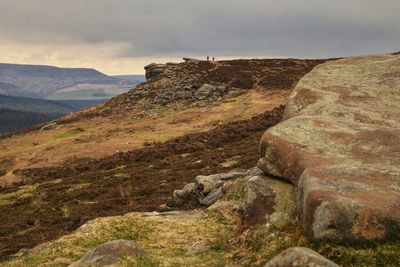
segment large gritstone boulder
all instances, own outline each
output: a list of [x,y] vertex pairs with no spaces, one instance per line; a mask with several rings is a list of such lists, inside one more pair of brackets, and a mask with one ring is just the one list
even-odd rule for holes
[[284,121],[266,132],[262,138],[260,146],[260,160],[258,165],[264,172],[289,181],[297,186],[297,204],[301,221],[306,231],[315,239],[351,242],[381,240],[400,237],[400,209],[397,207],[400,201],[400,56],[392,55],[376,55],[372,56],[351,58],[328,62],[317,67],[300,81],[290,98],[285,111]]

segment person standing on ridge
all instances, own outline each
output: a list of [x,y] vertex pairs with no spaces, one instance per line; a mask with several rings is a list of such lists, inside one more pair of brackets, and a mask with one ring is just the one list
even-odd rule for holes
[[209,56],[207,56],[207,61],[209,61]]
[[215,61],[215,57],[212,57],[212,61]]

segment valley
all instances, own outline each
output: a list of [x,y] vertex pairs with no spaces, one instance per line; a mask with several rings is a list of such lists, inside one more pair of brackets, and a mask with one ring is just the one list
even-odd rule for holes
[[144,81],[144,76],[140,75],[114,76],[108,76],[93,69],[75,68],[60,68],[51,66],[31,65],[5,64],[0,64],[0,134],[20,130],[33,125],[50,121],[72,112],[103,102],[132,88],[136,85]]

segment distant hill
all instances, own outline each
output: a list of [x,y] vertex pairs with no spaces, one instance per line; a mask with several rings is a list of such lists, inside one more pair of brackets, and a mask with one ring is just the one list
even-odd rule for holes
[[146,81],[145,76],[146,75],[115,75],[111,77],[117,78],[123,80],[129,80],[129,81],[141,83]]
[[69,100],[52,100],[52,102],[58,103],[66,105],[71,108],[75,111],[83,109],[87,107],[96,105],[104,102],[108,100],[109,99],[103,99],[85,100],[78,100],[73,99]]
[[129,76],[125,78],[121,77],[112,77],[104,74],[94,69],[84,68],[60,68],[51,66],[8,64],[0,64],[0,94],[15,96],[31,97],[47,99],[83,99],[88,100],[109,98],[123,93],[132,88],[141,82],[140,77],[136,80]]
[[105,101],[105,99],[101,100],[65,100],[53,101],[40,99],[17,97],[8,96],[4,95],[0,95],[0,133],[15,131],[23,128],[55,119],[68,113],[82,109],[88,106],[94,105]]

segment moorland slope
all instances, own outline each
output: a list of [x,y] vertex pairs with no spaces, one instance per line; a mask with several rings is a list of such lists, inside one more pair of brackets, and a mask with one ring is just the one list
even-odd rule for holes
[[281,105],[285,103],[291,91],[302,76],[324,60],[267,59],[263,60],[240,60],[215,62],[191,61],[177,64],[155,65],[162,71],[134,89],[103,104],[64,117],[51,124],[5,136],[0,141],[1,154],[0,161],[0,225],[0,253],[3,258],[23,248],[28,248],[69,233],[87,221],[97,217],[123,214],[130,211],[150,211],[158,208],[160,204],[172,201],[172,191],[181,187],[199,174],[205,175],[237,168],[249,168],[255,165],[257,158],[257,143],[265,129],[279,122],[283,111]]

